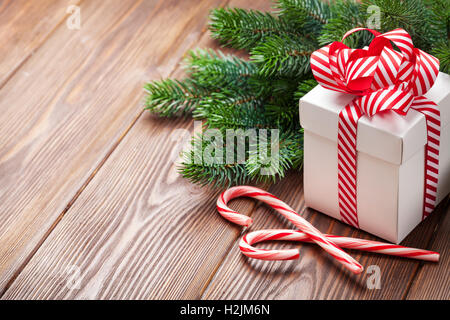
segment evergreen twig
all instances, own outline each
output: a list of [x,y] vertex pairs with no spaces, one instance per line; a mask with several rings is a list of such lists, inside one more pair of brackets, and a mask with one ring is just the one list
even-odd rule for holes
[[[450,0],[363,0],[359,3],[353,0],[278,0],[274,5],[274,12],[270,13],[236,8],[215,8],[211,13],[210,29],[214,38],[224,45],[245,50],[250,53],[250,61],[211,50],[195,50],[189,52],[184,62],[187,74],[184,80],[167,79],[148,83],[144,88],[147,92],[146,109],[162,116],[174,116],[187,113],[204,122],[204,132],[192,138],[192,150],[184,153],[184,159],[179,170],[184,177],[195,183],[220,187],[257,181],[273,181],[283,177],[289,169],[301,169],[303,160],[303,132],[299,125],[298,100],[318,84],[311,75],[309,63],[310,54],[321,46],[341,39],[344,33],[352,28],[366,26],[369,6],[374,5],[380,7],[380,31],[384,32],[400,27],[406,29],[411,35],[415,46],[431,53],[440,59],[441,71],[450,73]],[[264,156],[264,145],[259,141],[245,139],[245,159],[238,159],[236,149],[231,149],[236,161],[226,164],[225,153],[221,154],[215,148],[226,144],[225,134],[229,129],[236,130],[266,129],[270,133],[268,139],[276,139],[269,129],[279,129],[279,151],[275,155],[279,165],[272,168],[269,160],[272,155],[269,150]],[[352,47],[361,47],[369,44],[374,35],[368,32],[358,32],[348,37],[344,43]],[[217,133],[218,139],[210,140],[207,129]],[[218,161],[211,163],[207,162],[211,157]]]
[[265,40],[268,36],[277,35],[302,36],[301,30],[297,29],[295,24],[290,24],[284,19],[275,17],[271,14],[252,10],[246,10],[238,8],[219,8],[213,10],[211,16],[210,28],[213,38],[217,39],[224,45],[230,46],[237,49],[250,49],[260,42]]

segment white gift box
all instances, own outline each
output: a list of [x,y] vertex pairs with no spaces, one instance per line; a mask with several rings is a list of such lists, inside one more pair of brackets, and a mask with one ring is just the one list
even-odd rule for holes
[[[394,112],[377,114],[371,118],[364,116],[359,120],[357,134],[357,206],[359,225],[361,229],[394,243],[399,243],[421,222],[423,216],[425,147],[427,139],[425,116],[411,108],[407,115],[403,117]],[[339,113],[355,96],[326,89],[318,85],[300,100],[300,121],[304,131],[304,195],[305,205],[340,220],[338,197],[338,158],[337,154],[338,118]],[[434,85],[425,96],[438,104],[441,114],[441,128],[438,187],[436,205],[450,193],[450,76],[440,72]]]

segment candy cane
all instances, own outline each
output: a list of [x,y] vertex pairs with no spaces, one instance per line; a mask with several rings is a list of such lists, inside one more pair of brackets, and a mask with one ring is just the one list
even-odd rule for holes
[[429,251],[404,247],[400,246],[361,239],[349,238],[323,234],[282,201],[273,195],[261,189],[249,186],[237,186],[226,190],[220,196],[217,201],[217,208],[220,214],[226,219],[236,224],[248,227],[252,224],[253,220],[249,217],[239,213],[231,209],[227,206],[228,201],[241,196],[251,197],[264,202],[280,213],[295,225],[300,230],[265,230],[253,232],[244,236],[240,244],[240,249],[244,255],[254,258],[268,260],[284,260],[295,259],[299,257],[299,250],[295,249],[281,250],[272,250],[258,249],[251,246],[254,243],[267,240],[287,240],[311,242],[316,243],[337,260],[352,272],[358,274],[363,271],[363,267],[349,255],[343,251],[340,247],[374,252],[431,261],[438,261],[439,257],[438,253]]
[[337,246],[336,244],[328,239],[318,230],[307,221],[296,213],[296,212],[281,200],[269,193],[257,188],[248,186],[238,186],[229,189],[222,193],[217,202],[217,209],[222,216],[231,221],[240,225],[248,226],[252,223],[252,219],[236,212],[227,207],[227,202],[232,199],[237,197],[244,196],[255,198],[266,203],[280,213],[290,221],[298,228],[306,234],[316,243],[343,265],[355,274],[359,274],[363,271],[363,267],[354,259]]
[[[299,258],[299,249],[276,250],[258,249],[251,245],[264,241],[274,240],[295,241],[300,241],[310,243],[314,243],[306,234],[298,230],[281,229],[277,230],[269,229],[256,231],[246,234],[241,240],[239,246],[242,253],[249,257],[264,260],[290,260]],[[422,249],[410,248],[398,245],[356,238],[336,236],[328,234],[324,234],[324,236],[342,248],[352,249],[402,257],[427,261],[436,262],[439,260],[439,253]]]

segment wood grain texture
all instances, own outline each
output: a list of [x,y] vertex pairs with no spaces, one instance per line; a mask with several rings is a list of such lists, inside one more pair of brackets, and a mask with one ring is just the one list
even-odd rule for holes
[[81,0],[37,0],[33,1],[25,0],[2,0],[0,6],[0,89],[12,75],[46,40],[52,32],[60,24],[64,22],[67,15],[66,11],[69,6],[78,4]]
[[410,290],[406,298],[409,299],[437,299],[450,300],[450,278],[449,274],[450,266],[450,244],[449,240],[450,230],[450,198],[447,196],[447,208],[445,212],[443,212],[431,244],[432,248],[441,254],[439,264],[421,264],[417,275],[414,279]]
[[[190,121],[178,120],[169,126],[166,120],[151,117],[146,114],[126,137],[77,200],[6,293],[2,299],[18,298],[49,299],[128,299],[161,298],[198,298],[199,293],[228,250],[228,246],[238,236],[239,230],[226,222],[216,213],[214,200],[219,194],[190,184],[179,176],[168,152],[155,152],[155,150],[171,150],[178,142],[173,133],[174,129],[191,128]],[[71,269],[75,265],[82,278],[79,289],[70,289]],[[243,210],[251,210],[251,206],[239,207]]]
[[[249,259],[240,254],[237,241],[202,297],[206,299],[402,299],[419,265],[417,261],[365,253],[352,252],[353,256],[366,267],[373,265],[379,266],[381,273],[381,289],[368,289],[367,282],[371,275],[365,272],[360,275],[352,274],[338,265],[326,254],[315,245],[303,244],[260,244],[261,247],[300,247],[300,260],[281,262],[260,261]],[[271,187],[270,192],[276,195],[300,213],[304,208],[302,185],[302,178],[299,174],[293,173],[283,181]],[[336,220],[308,208],[303,215],[320,230],[327,233],[371,239],[377,239],[364,232],[353,229]],[[427,248],[429,240],[438,222],[443,210],[448,208],[444,202],[430,218],[425,221],[405,240],[404,244],[423,248]],[[270,228],[295,228],[273,210],[263,206],[253,215],[254,223],[251,228],[255,230]]]
[[[0,92],[0,133],[2,137],[0,148],[0,249],[0,293],[5,288],[47,235],[49,230],[56,224],[91,175],[140,113],[142,109],[143,81],[168,76],[178,62],[181,55],[200,37],[209,9],[221,1],[160,1],[113,0],[107,1],[86,1],[81,4],[82,22],[81,30],[68,30],[65,25],[60,26],[36,54],[31,57],[7,83]],[[160,28],[168,22],[172,22],[170,28]]]
[[[184,1],[110,0],[82,2],[83,25],[80,31],[71,31],[59,26],[33,56],[24,63],[0,92],[0,217],[5,223],[0,225],[0,290],[3,299],[315,299],[348,299],[448,297],[448,288],[423,289],[430,278],[437,287],[443,275],[448,286],[448,258],[434,266],[404,259],[351,252],[364,266],[377,265],[381,270],[381,290],[368,290],[366,282],[370,275],[355,276],[344,270],[314,245],[271,243],[260,245],[267,247],[301,246],[300,260],[285,262],[266,262],[248,259],[240,254],[237,244],[241,234],[240,228],[222,219],[215,209],[215,201],[219,191],[195,186],[180,177],[176,171],[175,159],[180,147],[186,146],[193,129],[193,121],[185,119],[162,119],[142,113],[142,85],[147,80],[170,76],[181,77],[184,71],[175,67],[187,49],[195,46],[218,48],[204,27],[209,9],[221,5],[269,10],[271,2],[243,0]],[[407,245],[448,252],[448,203],[444,203],[403,242]],[[253,216],[255,223],[251,228],[294,228],[279,215],[249,199],[237,199],[230,204],[238,211]],[[272,186],[263,186],[300,212],[304,208],[301,173],[292,171],[286,179]],[[303,215],[323,232],[375,239],[313,210],[307,209]]]
[[[172,163],[173,149],[179,145],[173,130],[183,128],[192,130],[192,120],[163,120],[145,114],[137,122],[37,252],[5,294],[3,299],[20,298],[108,298],[112,299],[127,298],[199,298],[205,287],[228,251],[228,246],[239,236],[239,229],[223,220],[215,211],[215,200],[219,191],[209,191],[197,187],[182,179],[176,172],[176,165]],[[83,277],[79,289],[71,289],[66,285],[70,278],[71,266],[76,266]],[[253,207],[253,200],[240,200],[239,210],[250,213]],[[206,33],[199,45],[212,44]],[[206,9],[200,21],[205,22]],[[210,3],[209,6],[217,6],[220,2]]]

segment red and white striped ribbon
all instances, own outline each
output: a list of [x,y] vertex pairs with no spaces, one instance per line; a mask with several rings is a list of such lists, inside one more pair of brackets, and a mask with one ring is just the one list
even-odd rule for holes
[[405,247],[387,243],[354,238],[323,234],[298,214],[290,207],[282,201],[273,195],[261,189],[249,186],[237,186],[226,190],[219,197],[217,201],[217,208],[219,212],[225,219],[242,226],[249,227],[253,221],[250,217],[239,213],[229,208],[227,204],[232,199],[243,196],[257,199],[267,204],[285,217],[295,225],[300,230],[261,230],[252,232],[247,234],[241,239],[239,247],[242,253],[248,257],[265,260],[289,260],[298,258],[300,254],[299,249],[269,250],[256,248],[251,245],[262,241],[277,240],[300,241],[319,244],[319,245],[347,268],[357,274],[363,272],[363,267],[340,248],[345,248],[423,260],[428,261],[439,261],[439,255],[437,252]]
[[412,107],[413,108],[425,115],[427,127],[427,143],[425,151],[425,187],[423,209],[423,218],[426,218],[434,209],[436,204],[437,188],[438,181],[440,132],[440,113],[436,104],[424,97],[419,97],[414,100]]
[[[353,94],[359,96],[340,111],[338,125],[338,194],[340,215],[343,221],[358,228],[357,201],[357,149],[357,128],[359,119],[364,115],[371,117],[378,113],[392,111],[404,116],[411,108],[424,114],[427,124],[427,139],[425,163],[425,172],[423,218],[425,218],[433,211],[436,204],[436,194],[438,179],[438,171],[440,128],[440,113],[436,104],[422,96],[432,87],[439,72],[439,60],[421,50],[414,47],[410,36],[404,29],[398,29],[382,34],[376,31],[365,28],[356,28],[346,33],[343,39],[355,32],[363,30],[371,31],[375,37],[367,49],[351,49],[340,42],[335,42],[314,52],[311,57],[311,69],[317,81],[324,87],[331,90]],[[393,42],[401,52],[391,47]]]

